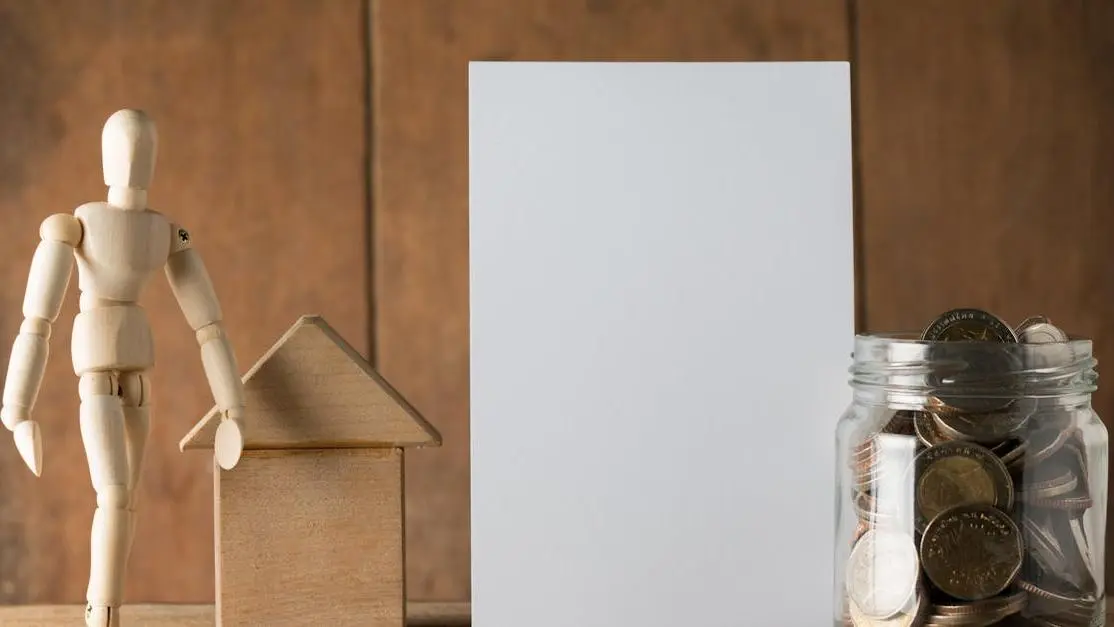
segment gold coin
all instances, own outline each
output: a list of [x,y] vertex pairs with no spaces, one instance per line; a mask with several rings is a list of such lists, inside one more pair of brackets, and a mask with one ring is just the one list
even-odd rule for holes
[[1012,583],[1020,570],[1023,559],[1023,543],[1020,531],[1009,515],[988,504],[959,506],[942,512],[928,524],[921,538],[920,553],[924,571],[929,580],[942,592],[959,600],[978,601],[998,595]]
[[[1001,319],[983,310],[967,308],[961,308],[946,312],[937,317],[922,333],[922,340],[937,343],[933,348],[934,358],[942,363],[953,361],[965,363],[963,376],[969,378],[975,374],[974,380],[983,381],[1015,371],[1019,366],[1016,351],[993,347],[992,344],[1017,344],[1017,337],[1014,331]],[[1001,398],[975,398],[962,385],[945,377],[936,383],[941,388],[935,395],[950,406],[963,411],[984,412],[997,411],[1008,407],[1011,401],[1008,394]],[[982,346],[947,346],[954,343],[973,343],[985,344]]]
[[917,455],[914,463],[915,479],[915,523],[918,529],[922,529],[943,511],[960,505],[973,504],[984,504],[1004,509],[1012,507],[1014,495],[1012,480],[1004,464],[993,452],[976,444],[958,441],[951,441],[926,449]]
[[976,309],[965,308],[951,310],[937,317],[922,333],[922,339],[926,341],[972,341],[1016,343],[1017,337],[1014,331],[1002,320],[990,313]]

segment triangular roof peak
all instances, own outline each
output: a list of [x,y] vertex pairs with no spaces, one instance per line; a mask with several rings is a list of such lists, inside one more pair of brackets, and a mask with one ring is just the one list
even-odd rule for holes
[[[303,316],[273,345],[243,377],[245,397],[245,449],[366,448],[407,447],[441,444],[441,435],[320,316]],[[180,449],[212,449],[220,410],[214,406],[180,442]]]

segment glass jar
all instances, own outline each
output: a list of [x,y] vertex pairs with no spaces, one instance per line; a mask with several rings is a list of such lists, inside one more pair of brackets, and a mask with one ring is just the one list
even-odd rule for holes
[[932,341],[896,336],[856,336],[851,381],[854,401],[838,423],[835,626],[877,627],[1025,625],[1032,626],[1088,627],[1105,625],[1104,555],[1107,497],[1107,431],[1090,405],[1097,378],[1091,340],[1075,339],[1042,343],[983,341]]

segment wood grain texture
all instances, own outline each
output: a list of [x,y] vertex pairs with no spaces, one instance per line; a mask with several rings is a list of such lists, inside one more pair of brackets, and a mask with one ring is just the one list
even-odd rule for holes
[[414,599],[468,599],[469,595],[468,276],[467,61],[471,60],[846,60],[849,54],[846,3],[842,0],[791,0],[777,3],[758,0],[472,0],[373,0],[371,15],[373,122],[372,140],[374,335],[375,365],[443,434],[446,446],[436,451],[416,451],[407,456],[409,588]]
[[[122,107],[146,108],[158,124],[160,147],[150,205],[188,228],[212,275],[240,366],[250,365],[302,312],[322,313],[356,347],[366,346],[366,199],[363,4],[358,0],[128,1],[0,0],[0,210],[5,236],[0,259],[0,364],[18,328],[22,295],[40,221],[51,213],[72,211],[80,202],[105,199],[100,160],[100,131],[108,115]],[[176,441],[212,404],[194,338],[161,276],[143,299],[155,332],[154,408],[148,461],[141,487],[139,524],[125,592],[126,602],[212,602],[213,593],[211,456],[180,454]],[[44,476],[36,481],[20,463],[10,437],[0,433],[0,602],[83,603],[88,572],[89,528],[95,502],[77,427],[77,382],[69,362],[70,323],[76,310],[76,291],[72,287],[51,345],[52,357],[35,415],[43,425]]]
[[[148,627],[208,627],[213,625],[213,606],[125,606],[122,615],[123,620],[134,620]],[[22,607],[0,608],[0,620],[5,626],[18,627],[68,627],[76,617],[80,617],[82,608],[78,606],[34,606]],[[471,625],[471,612],[469,603],[412,603],[408,605],[407,627],[466,627]],[[1107,623],[1114,623],[1114,602],[1108,602],[1106,617]]]
[[[939,313],[960,305],[985,308],[1016,324],[1029,315],[1045,314],[1072,333],[1093,337],[1100,365],[1114,360],[1114,252],[1109,243],[1114,226],[1114,83],[1114,5],[1097,0],[1063,3],[1055,0],[907,3],[858,0],[856,13],[859,134],[862,287],[866,331],[918,330]],[[1114,418],[1114,387],[1101,385],[1093,404],[1109,425]],[[1111,581],[1111,557],[1107,552],[1107,581]]]
[[[142,625],[146,627],[211,627],[215,624],[214,605],[129,605],[122,608],[121,617],[124,624]],[[7,627],[70,627],[81,623],[84,605],[41,605],[0,607],[0,623]],[[407,607],[406,626],[411,627],[466,627],[471,624],[470,615],[470,605],[466,603],[410,603]]]
[[401,449],[335,450],[305,451],[247,451],[234,471],[220,473],[218,480],[217,606],[222,627],[291,626],[314,624],[357,627],[402,627],[405,610]]
[[[212,605],[126,605],[121,608],[121,623],[128,625],[134,624],[155,627],[214,627],[214,609]],[[70,627],[83,624],[84,605],[32,605],[22,606],[0,607],[0,623],[7,627]]]
[[[243,376],[246,402],[244,449],[411,447],[440,444],[440,434],[349,344],[321,316],[302,316]],[[214,407],[180,442],[181,449],[212,449],[220,416],[219,407]]]

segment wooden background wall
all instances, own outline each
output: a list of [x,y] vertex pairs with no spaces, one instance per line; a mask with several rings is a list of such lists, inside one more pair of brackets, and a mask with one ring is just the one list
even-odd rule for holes
[[[5,353],[19,325],[21,299],[38,223],[45,216],[103,196],[99,157],[100,124],[124,105],[148,109],[160,124],[161,150],[151,204],[189,226],[214,275],[242,367],[246,368],[302,313],[322,313],[443,431],[446,447],[409,455],[409,591],[415,600],[461,600],[469,597],[466,61],[471,60],[851,60],[855,74],[859,330],[915,329],[944,308],[961,305],[986,307],[1012,320],[1043,312],[1073,330],[1096,337],[1101,361],[1114,356],[1114,107],[1114,5],[1102,0],[700,0],[71,0],[0,0],[0,213],[5,240],[0,250],[0,331]],[[143,511],[127,588],[131,601],[198,602],[212,600],[211,481],[206,457],[177,453],[176,441],[210,405],[196,346],[164,283],[156,284],[147,300],[159,341],[151,456],[142,488]],[[13,446],[0,442],[0,603],[82,602],[87,573],[88,528],[94,501],[77,429],[77,394],[68,358],[69,324],[77,302],[70,294],[37,411],[45,435],[45,475],[36,481],[21,465]],[[1113,385],[1096,396],[1098,411],[1114,418]]]

